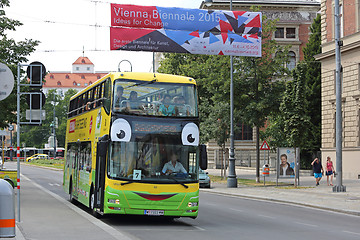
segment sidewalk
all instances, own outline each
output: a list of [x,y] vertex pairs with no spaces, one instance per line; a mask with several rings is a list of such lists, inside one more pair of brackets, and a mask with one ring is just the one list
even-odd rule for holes
[[54,193],[42,187],[24,176],[22,176],[21,191],[20,222],[18,222],[18,217],[16,212],[16,237],[10,239],[23,240],[27,239],[46,240],[76,240],[80,239],[95,240],[101,239],[118,240],[128,240],[132,239],[87,213],[79,207],[62,198]]
[[[200,190],[214,193],[245,197],[247,198],[272,201],[312,207],[338,212],[351,214],[360,216],[360,180],[343,180],[343,185],[346,186],[346,192],[332,192],[332,186],[327,186],[326,177],[323,177],[319,186],[315,186],[315,181],[314,177],[309,175],[300,176],[300,188],[296,189],[288,189],[280,187],[276,187],[276,185],[256,187],[242,186],[240,185],[236,188],[227,188],[227,184],[216,183],[212,183],[212,189],[202,189]],[[248,179],[255,179],[255,170],[236,169],[237,178]],[[207,172],[211,175],[220,176],[220,169],[208,169]],[[276,176],[274,172],[264,181],[269,181],[276,182]],[[279,182],[292,184],[294,183],[294,179],[279,179]],[[335,177],[332,184],[336,185],[336,179]],[[260,176],[262,182],[264,177]]]

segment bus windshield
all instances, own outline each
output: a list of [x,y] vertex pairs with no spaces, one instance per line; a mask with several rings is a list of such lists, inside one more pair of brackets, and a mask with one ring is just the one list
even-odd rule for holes
[[178,137],[170,135],[164,135],[148,134],[141,137],[139,136],[135,138],[135,141],[125,142],[112,142],[110,145],[108,163],[108,178],[130,181],[151,182],[164,182],[171,183],[182,182],[180,183],[198,181],[198,166],[197,162],[198,148],[193,146],[185,146],[178,142]]
[[141,115],[167,116],[178,117],[198,117],[197,98],[196,88],[194,84],[168,83],[152,81],[145,81],[117,79],[114,86],[113,101],[113,112],[124,113],[128,114]]

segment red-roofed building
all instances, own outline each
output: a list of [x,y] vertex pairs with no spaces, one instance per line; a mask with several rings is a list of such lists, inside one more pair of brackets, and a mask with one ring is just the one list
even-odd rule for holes
[[57,89],[59,95],[63,96],[64,93],[69,89],[75,89],[79,91],[95,82],[108,72],[94,72],[94,64],[86,57],[79,57],[72,65],[72,72],[50,72],[46,75],[45,79],[45,83],[43,85],[43,91],[46,95],[48,91],[52,89]]

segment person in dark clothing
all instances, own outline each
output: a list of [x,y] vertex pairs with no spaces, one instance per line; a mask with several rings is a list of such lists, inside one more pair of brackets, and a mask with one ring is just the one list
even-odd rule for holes
[[316,186],[318,186],[322,177],[322,176],[324,172],[322,165],[318,158],[315,158],[313,162],[311,164],[313,167],[314,176],[316,180]]

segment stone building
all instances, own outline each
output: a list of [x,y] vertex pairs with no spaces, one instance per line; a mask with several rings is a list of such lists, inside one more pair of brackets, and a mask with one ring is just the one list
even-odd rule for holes
[[[272,20],[278,19],[277,28],[273,36],[279,45],[290,46],[289,55],[290,61],[287,65],[288,69],[293,69],[299,61],[303,60],[303,49],[308,41],[310,31],[309,29],[320,9],[320,2],[312,0],[232,0],[232,11],[250,11],[251,6],[259,6],[263,15]],[[235,151],[236,165],[251,166],[255,166],[256,156],[256,130],[243,124],[240,124],[242,130],[239,132],[235,132]],[[230,10],[230,0],[208,0],[202,2],[200,8],[212,10]],[[216,167],[220,166],[219,157],[220,152],[219,148],[215,142],[208,142],[208,149],[209,167]],[[271,167],[275,167],[276,153],[270,154],[270,163]],[[261,153],[261,166],[263,162],[263,153]],[[227,148],[230,146],[228,142]]]
[[[360,54],[360,19],[359,15],[360,7],[358,0],[349,0],[345,1],[340,1],[340,34],[343,45],[341,48],[342,80],[342,126],[343,130],[342,134],[343,140],[342,145],[343,149],[342,158],[342,163],[343,177],[349,179],[356,179],[360,178],[360,166],[359,162],[360,158],[360,59],[358,54]],[[321,89],[322,99],[322,108],[321,112],[322,116],[322,159],[326,159],[327,155],[331,157],[336,165],[335,127],[336,113],[335,72],[336,64],[335,60],[334,21],[334,1],[321,0],[321,19],[322,53],[315,57],[322,62],[322,85]]]

